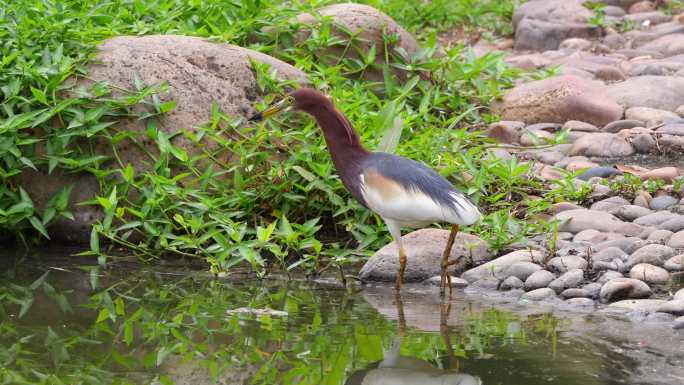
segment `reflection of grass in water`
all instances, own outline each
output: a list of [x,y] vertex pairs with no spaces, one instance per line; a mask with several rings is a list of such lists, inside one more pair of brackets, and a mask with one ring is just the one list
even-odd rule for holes
[[[296,284],[238,284],[190,277],[167,279],[150,272],[133,272],[120,281],[111,276],[100,278],[110,286],[100,287],[83,305],[74,302],[75,288],[90,279],[88,274],[67,274],[67,279],[53,272],[35,285],[0,285],[1,320],[0,327],[0,383],[74,383],[77,378],[86,383],[132,383],[131,373],[144,373],[149,380],[155,377],[163,383],[172,375],[180,358],[194,367],[204,367],[213,379],[221,378],[231,371],[252,371],[254,384],[294,383],[303,384],[342,384],[349,374],[382,359],[397,333],[396,324],[384,318],[359,296],[346,291],[309,289]],[[503,344],[526,343],[526,325],[512,334],[509,325],[517,321],[508,313],[492,310],[469,317],[463,329],[453,330],[452,344],[458,357],[466,357],[470,351],[482,356],[497,341]],[[440,334],[408,330],[401,353],[423,359],[439,367],[445,354],[446,345]],[[83,327],[63,327],[60,322],[25,322],[44,310],[48,301],[68,301],[75,316],[86,318]],[[228,316],[225,311],[242,307],[267,308],[289,312],[287,317],[239,313]],[[23,318],[14,317],[21,310],[21,301],[31,301],[37,307],[28,309]]]

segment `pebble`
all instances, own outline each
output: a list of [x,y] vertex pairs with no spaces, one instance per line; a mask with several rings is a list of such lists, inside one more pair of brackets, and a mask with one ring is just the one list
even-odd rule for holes
[[655,169],[647,171],[641,174],[640,177],[645,180],[662,180],[667,183],[671,183],[676,178],[679,176],[679,170],[675,167],[663,167],[661,168]]
[[471,283],[469,287],[477,288],[485,290],[498,290],[500,281],[496,277],[490,276],[486,276]]
[[630,205],[629,201],[619,196],[614,196],[595,202],[590,206],[590,210],[597,210],[610,212],[610,210],[615,209],[621,207]]
[[666,230],[673,232],[677,232],[683,230],[684,230],[684,216],[680,215],[661,223],[658,227],[659,229]]
[[669,246],[673,248],[684,248],[684,230],[675,233],[671,236],[667,244]]
[[684,316],[684,300],[672,300],[662,304],[662,305],[658,307],[657,311],[672,314],[679,316]]
[[629,274],[631,278],[638,279],[650,284],[664,284],[668,282],[670,278],[668,272],[663,268],[648,264],[642,263],[636,265],[632,267]]
[[640,206],[628,204],[630,205],[615,207],[608,212],[623,220],[628,221],[633,221],[639,218],[654,212],[648,208]]
[[584,274],[583,270],[576,269],[567,272],[559,277],[553,281],[549,283],[548,287],[552,289],[557,293],[562,293],[565,289],[576,288],[582,282],[584,278]]
[[629,299],[627,300],[623,300],[612,303],[609,305],[610,307],[623,308],[633,310],[639,310],[651,312],[655,312],[657,308],[667,301],[662,300],[652,299]]
[[684,300],[684,287],[676,292],[674,296],[674,300]]
[[498,140],[502,143],[513,144],[519,143],[521,132],[525,125],[523,122],[515,121],[501,121],[490,124],[487,131],[487,136]]
[[588,264],[587,260],[581,256],[575,255],[569,255],[561,257],[555,257],[548,261],[548,267],[557,272],[561,273],[565,273],[572,270],[583,270],[587,268]]
[[583,298],[579,297],[577,298],[571,298],[566,301],[566,303],[567,303],[574,306],[585,307],[591,307],[595,306],[595,302],[592,300],[588,298]]
[[612,261],[615,259],[619,259],[625,261],[630,256],[621,249],[617,247],[608,247],[592,255],[592,262],[605,261]]
[[632,145],[637,153],[644,154],[649,154],[655,152],[657,145],[653,135],[646,133],[641,133],[633,137],[631,141]]
[[585,135],[575,141],[568,155],[578,155],[602,157],[622,157],[631,155],[636,152],[630,143],[624,139],[614,134],[603,132],[601,133],[593,133]]
[[565,290],[561,293],[561,297],[566,298],[564,299],[575,298],[590,298],[592,294],[588,291],[582,288],[570,288]]
[[562,126],[562,130],[578,131],[585,132],[598,132],[599,128],[592,124],[580,121],[574,120],[569,120]]
[[680,271],[684,270],[684,254],[680,254],[672,257],[666,261],[663,265],[663,266],[666,270],[673,271]]
[[639,280],[628,278],[615,278],[605,283],[601,289],[599,296],[602,302],[608,302],[620,299],[633,299],[646,298],[651,295],[651,289],[647,284]]
[[664,122],[668,119],[676,119],[680,117],[673,112],[665,110],[658,109],[647,107],[630,107],[625,112],[625,118],[632,120],[638,120],[647,123],[647,126],[652,126]]
[[653,198],[650,203],[650,208],[657,211],[662,210],[674,205],[678,204],[679,200],[678,199],[668,195],[664,195],[662,196]]
[[673,329],[677,330],[680,329],[684,329],[684,316],[683,316],[676,318],[673,323]]
[[668,211],[658,211],[638,218],[638,219],[634,220],[634,223],[645,226],[657,226],[667,221],[678,216],[677,214],[672,213]]
[[647,208],[649,208],[650,201],[652,200],[652,197],[648,192],[644,191],[640,191],[636,196],[633,203],[635,205]]
[[672,236],[673,232],[669,230],[655,230],[648,235],[646,240],[649,242],[662,244],[666,244]]
[[549,283],[553,281],[556,277],[554,274],[546,270],[539,270],[531,275],[525,280],[524,287],[528,291],[547,287]]
[[577,177],[577,179],[584,180],[588,180],[595,177],[604,178],[610,178],[617,175],[622,175],[623,172],[612,167],[592,167],[580,173]]
[[597,282],[592,282],[582,287],[582,290],[584,290],[588,293],[590,298],[598,298],[602,284]]
[[603,127],[601,131],[609,133],[616,133],[622,130],[626,129],[630,129],[635,127],[639,127],[643,126],[643,122],[638,120],[619,120],[609,123]]
[[684,105],[682,105],[675,109],[675,113],[677,113],[680,117],[684,117]]
[[580,232],[575,235],[573,239],[573,242],[593,242],[593,240],[598,239],[598,237],[605,239],[605,236],[599,231],[592,229],[588,229]]
[[510,276],[503,281],[500,286],[500,290],[505,291],[516,289],[520,289],[524,287],[524,282],[522,281],[518,278],[514,276]]
[[635,237],[628,237],[619,239],[603,241],[593,246],[594,251],[600,251],[606,248],[611,247],[617,247],[624,251],[625,253],[630,254],[632,253],[646,244],[645,240]]
[[602,284],[604,284],[609,281],[618,278],[622,278],[623,276],[624,275],[619,272],[615,271],[611,271],[609,270],[602,274],[597,281],[597,283]]
[[505,276],[513,276],[517,278],[522,281],[526,280],[533,273],[542,269],[542,267],[536,264],[531,262],[521,261],[513,264],[508,267],[505,272]]
[[662,266],[666,260],[675,255],[675,250],[668,246],[657,244],[647,244],[630,255],[630,256],[626,263],[626,267],[630,269],[636,265],[642,263],[646,263],[658,266]]
[[556,293],[552,289],[548,288],[540,288],[524,293],[521,297],[521,299],[535,301],[541,300],[556,296]]
[[[451,276],[451,288],[463,288],[468,286],[468,282],[466,280],[453,276]],[[441,276],[437,275],[423,281],[423,283],[437,286],[441,285]]]
[[543,254],[537,250],[517,250],[478,266],[463,273],[461,277],[469,282],[473,282],[479,279],[493,275],[499,275],[511,265],[517,262],[523,261],[530,262],[534,261],[539,262],[543,260]]
[[576,233],[588,229],[593,229],[604,232],[608,232],[625,222],[623,222],[613,215],[603,211],[582,209],[577,209],[560,212],[553,217],[555,219],[561,222],[558,227],[558,231],[566,231]]

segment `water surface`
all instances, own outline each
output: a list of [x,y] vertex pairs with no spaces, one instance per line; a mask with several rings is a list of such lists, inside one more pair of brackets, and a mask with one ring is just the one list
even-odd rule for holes
[[664,324],[640,324],[611,313],[601,314],[591,310],[581,314],[457,291],[450,300],[440,301],[436,289],[410,285],[399,296],[389,287],[357,287],[346,289],[331,280],[316,282],[273,277],[262,281],[241,272],[225,279],[214,279],[202,271],[179,265],[153,268],[132,263],[117,263],[104,270],[86,260],[40,257],[17,262],[12,258],[1,259],[0,296],[0,383],[139,384],[321,384],[518,385],[681,384],[684,378],[683,335]]

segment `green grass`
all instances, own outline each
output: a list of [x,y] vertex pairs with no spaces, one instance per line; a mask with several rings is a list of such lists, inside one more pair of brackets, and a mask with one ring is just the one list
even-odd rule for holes
[[[486,108],[521,76],[537,77],[508,68],[500,55],[474,56],[460,45],[437,56],[436,34],[452,28],[507,34],[514,5],[512,1],[442,0],[416,3],[403,0],[370,1],[417,35],[423,49],[409,61],[391,53],[378,68],[372,57],[338,60],[332,64],[320,64],[316,54],[333,45],[355,43],[352,37],[331,37],[328,20],[305,42],[294,43],[295,28],[288,20],[302,12],[310,12],[331,2],[232,1],[228,2],[172,1],[24,1],[0,2],[0,35],[2,39],[0,125],[0,230],[28,245],[47,237],[46,229],[59,217],[73,217],[67,204],[75,185],[59,191],[45,208],[36,207],[29,193],[17,184],[17,174],[30,169],[53,173],[87,172],[96,176],[101,188],[100,196],[86,203],[102,207],[106,217],[92,229],[89,255],[97,256],[104,265],[114,246],[121,246],[148,261],[169,253],[208,261],[213,272],[224,273],[236,265],[248,264],[260,275],[274,268],[301,269],[314,274],[367,256],[390,240],[381,221],[353,200],[337,178],[318,128],[310,119],[297,114],[285,115],[262,125],[247,126],[213,106],[212,118],[195,133],[177,132],[195,142],[200,136],[219,145],[218,150],[193,156],[172,144],[171,135],[156,128],[156,118],[174,108],[175,102],[160,103],[157,94],[166,90],[166,84],[137,84],[137,89],[116,97],[106,85],[96,84],[88,94],[71,96],[69,78],[85,75],[98,43],[111,36],[173,33],[203,37],[249,47],[291,63],[308,74],[314,86],[327,92],[358,129],[367,148],[376,149],[393,121],[404,127],[396,152],[427,163],[473,197],[488,215],[472,229],[499,250],[527,235],[543,232],[549,224],[526,220],[545,209],[555,200],[584,198],[587,191],[575,191],[572,183],[545,184],[529,174],[531,166],[483,156],[492,143],[477,130],[496,119]],[[149,170],[134,170],[132,166],[91,151],[92,140],[110,141],[114,149],[122,139],[156,141],[160,155],[149,155]],[[260,87],[267,96],[259,108],[283,94],[285,85],[275,80],[267,66],[254,65]],[[118,130],[115,123],[123,116],[144,119],[149,126],[145,137]],[[392,68],[402,68],[407,75],[404,82],[387,75],[382,83],[367,82],[361,75],[372,69],[386,73]],[[240,160],[227,166],[212,161],[228,150]],[[551,200],[527,201],[529,195],[546,194]],[[134,113],[132,106],[143,106],[144,113]],[[284,158],[275,161],[275,152]]]

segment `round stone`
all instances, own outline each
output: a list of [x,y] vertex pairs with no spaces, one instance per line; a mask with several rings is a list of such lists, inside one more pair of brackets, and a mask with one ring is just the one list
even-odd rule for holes
[[602,302],[608,302],[623,299],[635,299],[646,298],[651,295],[651,289],[647,284],[639,280],[630,278],[615,278],[605,283],[601,289],[600,294],[600,298]]
[[528,291],[547,287],[549,283],[553,281],[556,277],[554,274],[546,270],[540,270],[530,275],[525,281],[524,288]]
[[647,283],[654,284],[664,284],[668,282],[670,278],[668,273],[665,269],[649,264],[642,263],[634,266],[630,271],[630,277],[632,278],[641,280]]
[[555,291],[549,288],[541,288],[539,289],[533,290],[523,294],[520,298],[524,300],[538,301],[550,298],[556,297]]

